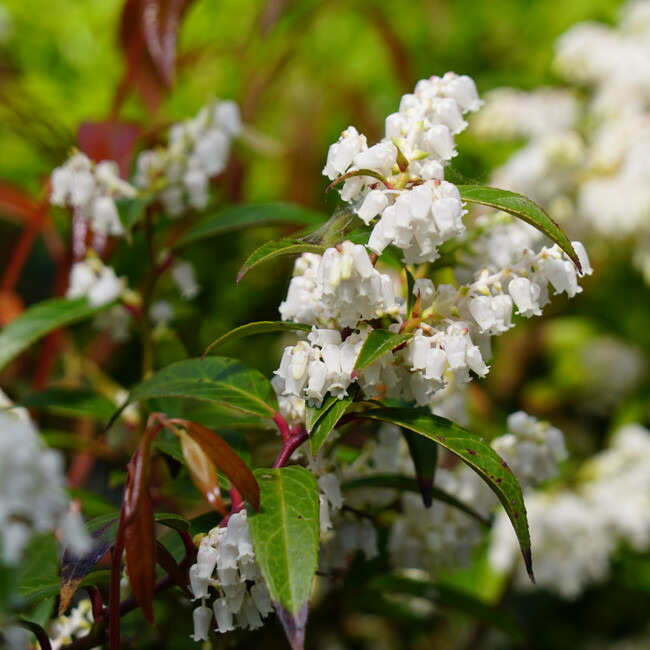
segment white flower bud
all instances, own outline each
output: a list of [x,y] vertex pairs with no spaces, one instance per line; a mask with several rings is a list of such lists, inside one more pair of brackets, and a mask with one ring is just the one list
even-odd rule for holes
[[212,576],[214,570],[219,556],[217,549],[212,546],[203,543],[199,549],[197,555],[197,577],[204,580],[209,580]]
[[195,641],[209,641],[209,631],[212,618],[212,610],[209,608],[204,606],[200,606],[193,611],[193,615],[194,633],[190,638]]
[[225,598],[219,598],[214,601],[213,606],[214,615],[217,623],[217,627],[216,632],[223,633],[234,630],[235,628],[233,624],[233,614],[229,608]]

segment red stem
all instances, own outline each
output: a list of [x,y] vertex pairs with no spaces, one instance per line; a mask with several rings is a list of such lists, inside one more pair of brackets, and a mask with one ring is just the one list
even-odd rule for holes
[[294,451],[310,437],[304,429],[298,433],[286,439],[280,452],[272,468],[280,468],[286,465]]
[[273,419],[277,426],[282,436],[284,443],[292,436],[291,431],[289,426],[285,418],[278,412],[276,412]]

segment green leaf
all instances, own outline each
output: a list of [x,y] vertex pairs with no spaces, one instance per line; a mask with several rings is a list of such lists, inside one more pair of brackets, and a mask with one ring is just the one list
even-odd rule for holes
[[119,218],[124,228],[127,232],[131,230],[143,216],[147,206],[152,202],[152,197],[144,198],[130,198],[118,199],[115,201]]
[[307,430],[309,434],[310,449],[313,456],[316,456],[332,430],[351,405],[358,391],[358,387],[355,383],[348,388],[348,395],[341,399],[328,395],[320,409],[314,409],[308,408],[307,413]]
[[506,612],[490,605],[468,593],[443,584],[434,584],[398,575],[382,575],[373,579],[369,587],[382,593],[390,592],[409,595],[430,600],[442,607],[460,612],[485,622],[509,635],[516,643],[522,643],[525,639],[524,633],[518,622]]
[[179,532],[188,532],[190,529],[190,522],[182,516],[171,513],[155,513],[154,520],[158,523]]
[[136,386],[113,419],[129,404],[136,401],[155,398],[172,397],[200,400],[222,405],[238,411],[272,419],[277,410],[277,398],[270,381],[259,372],[238,361],[223,357],[209,357],[205,359],[190,359],[177,362],[167,366]]
[[406,429],[402,429],[402,433],[408,445],[410,454],[414,463],[417,479],[424,505],[428,508],[432,506],[433,500],[433,483],[438,457],[438,445],[430,439],[417,434]]
[[308,603],[313,579],[317,566],[320,533],[318,487],[314,476],[303,467],[293,466],[284,468],[256,470],[255,474],[261,490],[261,507],[259,512],[250,515],[249,522],[256,558],[276,609],[293,650],[302,649],[308,612]]
[[408,268],[404,267],[404,271],[406,276],[407,286],[407,320],[410,319],[414,308],[417,297],[414,293],[415,280],[412,274]]
[[17,580],[17,593],[27,604],[32,605],[54,596],[58,593],[59,584],[58,555],[57,542],[52,534],[41,534],[31,539],[23,555],[26,561],[21,570]]
[[481,477],[498,497],[511,521],[518,539],[529,577],[534,582],[528,525],[521,487],[507,464],[481,437],[446,419],[432,414],[421,409],[397,408],[382,408],[363,412],[359,417],[389,422],[429,438],[458,456]]
[[107,421],[115,411],[115,403],[106,397],[89,389],[81,388],[77,389],[51,388],[27,396],[20,401],[20,405],[31,408],[43,408],[56,414],[75,417],[89,417]]
[[0,371],[14,358],[33,343],[54,330],[91,317],[110,307],[114,303],[98,306],[90,305],[86,297],[70,300],[64,298],[54,298],[39,303],[29,308],[19,317],[6,326],[0,333]]
[[306,252],[321,254],[326,250],[324,246],[308,243],[302,240],[285,238],[269,242],[260,247],[251,254],[242,266],[237,276],[237,282],[240,282],[246,273],[256,266],[271,259],[282,256],[297,255]]
[[281,224],[291,224],[307,226],[317,226],[325,222],[327,218],[325,215],[300,205],[282,202],[261,204],[243,204],[232,206],[206,217],[192,227],[180,240],[175,246],[175,248],[183,247],[203,239],[254,226],[263,226]]
[[203,358],[212,350],[234,340],[251,335],[283,331],[311,331],[312,326],[304,324],[281,321],[260,321],[247,324],[234,329],[220,337],[208,346],[203,354]]
[[570,241],[562,229],[541,207],[525,196],[505,190],[490,187],[475,185],[457,185],[462,200],[483,205],[506,212],[528,223],[546,235],[566,253],[580,271],[582,270],[576,253]]
[[388,330],[374,329],[368,336],[364,342],[362,347],[356,360],[354,370],[359,371],[365,368],[388,352],[409,340],[414,336],[411,333],[403,334],[394,333]]
[[[372,474],[347,481],[343,483],[341,487],[345,490],[371,488],[390,488],[403,491],[417,492],[421,491],[418,481],[414,478],[396,474]],[[489,526],[488,519],[454,496],[434,485],[432,489],[432,496],[434,500],[443,502],[462,511],[476,519],[484,525]]]

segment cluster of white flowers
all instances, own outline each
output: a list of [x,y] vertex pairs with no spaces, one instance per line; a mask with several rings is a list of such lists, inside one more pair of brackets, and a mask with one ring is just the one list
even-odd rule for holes
[[[327,393],[343,398],[352,382],[359,384],[368,398],[383,393],[388,397],[414,401],[421,406],[432,405],[435,393],[451,381],[464,383],[470,380],[470,370],[480,377],[487,375],[491,336],[501,334],[512,327],[513,310],[525,317],[541,314],[541,307],[549,301],[549,285],[558,293],[564,292],[571,297],[580,291],[576,269],[557,246],[543,247],[537,255],[524,248],[516,262],[493,272],[491,265],[482,266],[475,272],[473,281],[458,287],[444,284],[436,286],[427,278],[416,280],[414,294],[420,297],[422,313],[413,337],[403,348],[387,354],[354,376],[352,372],[358,354],[370,330],[369,321],[386,317],[390,319],[389,329],[398,333],[406,317],[404,300],[396,301],[393,292],[394,280],[371,267],[364,247],[345,242],[337,249],[328,249],[320,262],[312,253],[308,260],[298,260],[287,298],[281,308],[282,318],[298,321],[299,316],[314,327],[307,339],[285,349],[277,375],[284,381],[278,392],[307,400],[318,407]],[[592,272],[585,250],[579,242],[573,242],[586,275]],[[365,279],[358,271],[351,253],[352,249],[374,274]],[[344,341],[338,329],[321,329],[317,325],[331,328],[333,324],[355,329]],[[366,288],[372,279],[377,290],[374,294]],[[346,267],[345,278],[341,280],[341,267]],[[311,276],[303,281],[302,270]]]
[[510,415],[507,420],[508,433],[495,439],[492,445],[499,455],[504,458],[523,487],[534,485],[548,479],[556,477],[558,473],[558,464],[567,459],[568,455],[562,432],[546,422],[541,422],[521,410]]
[[137,189],[119,177],[118,165],[114,162],[105,160],[95,164],[83,153],[74,153],[63,166],[55,168],[51,176],[51,189],[50,202],[54,205],[71,207],[88,222],[94,232],[106,235],[121,236],[125,232],[116,207],[115,199],[134,198],[137,194]]
[[182,215],[188,208],[200,210],[207,206],[209,199],[209,179],[224,171],[230,151],[232,140],[242,132],[242,126],[238,107],[233,101],[213,101],[201,109],[196,117],[176,124],[169,130],[168,147],[142,151],[137,159],[135,184],[139,187],[159,194],[160,199],[169,215],[175,217]]
[[47,631],[50,639],[52,650],[58,650],[62,647],[88,635],[92,626],[93,622],[91,601],[87,598],[79,602],[77,606],[73,608],[69,614],[60,616],[52,621],[48,627]]
[[19,561],[25,548],[33,534],[46,531],[57,531],[60,535],[61,543],[77,555],[86,551],[90,542],[79,513],[70,510],[70,502],[64,488],[65,478],[62,455],[57,451],[46,448],[25,408],[15,408],[5,394],[0,390],[0,561],[11,566]]
[[94,306],[100,306],[117,300],[122,294],[125,288],[125,280],[118,278],[113,268],[104,264],[99,257],[91,254],[83,260],[73,264],[70,273],[70,279],[66,297],[72,299],[87,297],[90,304]]
[[[650,431],[637,424],[630,424],[623,427],[615,434],[609,447],[592,458],[580,472],[580,481],[573,489],[557,490],[551,493],[527,492],[526,501],[532,542],[535,554],[535,572],[537,583],[569,599],[578,597],[587,587],[608,578],[612,556],[622,544],[640,552],[650,549]],[[506,519],[499,513],[493,532],[489,558],[495,569],[510,570],[515,566],[518,554],[517,543]],[[517,569],[515,573],[518,585],[527,588],[525,573]]]
[[525,92],[508,89],[497,90],[488,96],[486,109],[475,120],[476,131],[488,137],[523,137],[529,141],[493,176],[496,185],[520,192],[536,200],[577,236],[599,241],[604,252],[612,241],[627,239],[632,247],[635,263],[650,280],[650,78],[646,63],[650,55],[650,1],[642,0],[625,4],[620,24],[614,28],[590,21],[573,27],[558,40],[555,68],[579,92],[587,91],[586,101],[576,104],[577,92],[562,89]]
[[[227,526],[214,528],[201,539],[198,550],[197,561],[190,569],[189,573],[191,590],[195,598],[201,600],[201,605],[193,611],[194,633],[192,637],[194,641],[208,640],[213,614],[217,624],[216,632],[225,633],[236,628],[255,629],[262,626],[262,619],[273,611],[267,587],[263,581],[256,561],[245,510],[230,516]],[[210,608],[205,602],[212,597],[211,589],[216,596]]]
[[[313,331],[294,346],[285,347],[275,383],[279,395],[306,400],[312,406],[320,406],[327,393],[343,399],[352,383],[358,384],[366,397],[396,398],[435,408],[436,393],[450,383],[470,382],[470,371],[481,377],[487,375],[491,337],[512,328],[513,310],[526,317],[541,314],[541,307],[549,301],[549,289],[572,296],[581,291],[575,266],[557,246],[543,247],[535,254],[529,231],[510,227],[499,236],[509,242],[506,255],[496,239],[505,228],[494,220],[483,223],[478,237],[471,240],[476,252],[455,268],[457,284],[434,284],[422,266],[417,270],[414,291],[420,307],[415,320],[408,315],[404,283],[391,267],[382,272],[375,267],[376,258],[391,244],[402,250],[406,264],[435,262],[440,244],[465,232],[463,204],[456,186],[444,180],[444,165],[455,153],[453,136],[466,128],[463,114],[482,105],[471,78],[449,73],[419,82],[414,93],[403,96],[399,111],[386,119],[386,137],[378,144],[368,148],[365,137],[350,126],[330,149],[324,173],[341,184],[341,196],[347,201],[356,201],[356,212],[366,225],[372,225],[367,247],[347,241],[325,250],[324,255],[305,254],[297,260],[286,300],[279,306],[282,319],[313,325]],[[366,337],[375,327],[414,334],[403,346],[389,352],[359,372],[353,372],[356,359]],[[585,275],[592,272],[583,245],[573,242]]]
[[473,79],[451,73],[418,82],[413,93],[402,96],[399,111],[386,118],[386,137],[372,148],[367,146],[366,138],[351,127],[344,131],[339,141],[330,147],[324,174],[335,182],[345,176],[340,195],[346,202],[360,201],[356,211],[365,224],[369,224],[377,218],[367,246],[378,255],[391,243],[402,250],[407,263],[434,261],[439,256],[438,247],[447,240],[460,234],[464,229],[462,218],[464,212],[457,188],[444,180],[444,166],[456,153],[454,136],[464,130],[468,123],[462,118],[465,113],[477,110],[481,105]]

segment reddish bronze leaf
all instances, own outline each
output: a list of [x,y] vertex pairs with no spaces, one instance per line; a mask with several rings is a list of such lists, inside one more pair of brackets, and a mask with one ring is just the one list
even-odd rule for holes
[[126,70],[116,98],[116,107],[120,106],[128,90],[136,90],[152,112],[156,110],[173,82],[175,76],[177,35],[183,16],[193,0],[126,0],[122,14],[120,32],[120,39],[126,59]]
[[127,569],[132,590],[137,601],[148,620],[153,623],[153,601],[155,581],[156,547],[153,505],[148,491],[150,446],[149,438],[146,433],[142,443],[128,467],[128,476],[124,496],[120,524],[123,535]]
[[210,504],[219,512],[225,516],[227,513],[225,506],[222,500],[217,471],[215,465],[206,454],[198,443],[184,431],[181,431],[180,436],[182,452],[191,476],[192,480],[196,486],[202,493]]
[[210,461],[223,472],[255,510],[259,510],[259,486],[252,472],[234,450],[215,432],[197,423],[182,419],[170,419],[169,423],[175,426],[182,427],[187,433],[201,448]]
[[81,125],[77,135],[79,146],[82,152],[96,162],[103,160],[112,160],[117,163],[122,177],[127,177],[134,148],[140,133],[140,128],[134,123],[122,123],[112,120],[97,123],[86,122]]

